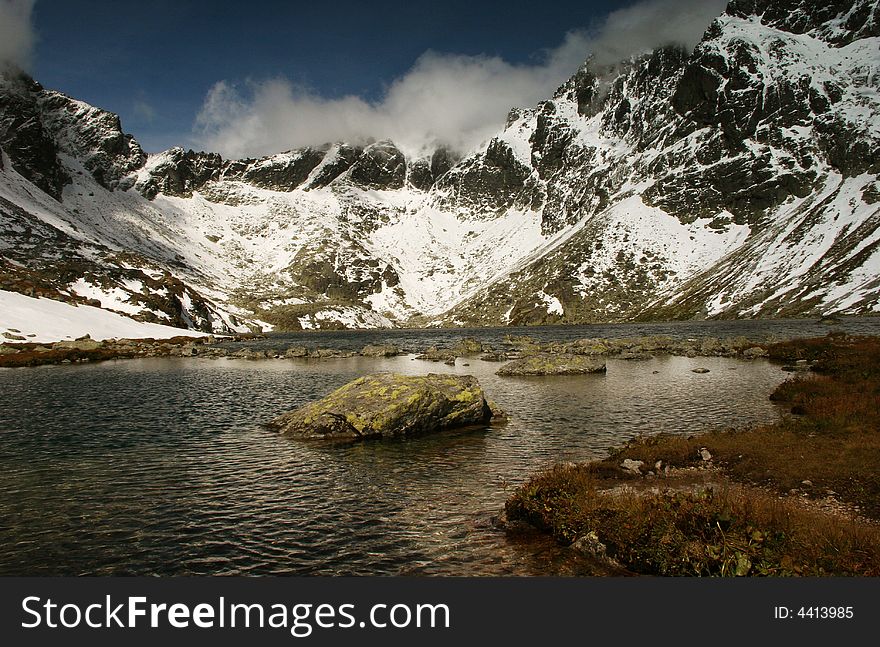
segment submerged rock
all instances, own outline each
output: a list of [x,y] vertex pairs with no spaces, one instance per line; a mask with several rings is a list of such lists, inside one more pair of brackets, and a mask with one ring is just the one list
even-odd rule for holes
[[472,337],[465,337],[460,340],[452,347],[451,352],[458,356],[476,355],[482,352],[484,348],[481,342]]
[[234,358],[253,360],[264,359],[268,358],[267,352],[262,350],[256,350],[248,348],[243,348],[229,355]]
[[389,344],[373,345],[375,344],[369,344],[364,346],[360,354],[366,357],[392,357],[401,353],[396,346]]
[[354,351],[329,348],[318,348],[310,352],[309,356],[313,358],[347,358],[355,356],[359,354]]
[[297,346],[292,346],[286,349],[284,353],[284,357],[289,359],[298,358],[308,357],[310,351],[304,346],[295,345]]
[[284,434],[311,439],[358,439],[380,437],[406,436],[474,425],[485,425],[495,417],[500,418],[504,415],[489,402],[477,380],[472,376],[443,375],[409,376],[393,374],[375,374],[358,378],[333,392],[322,399],[271,420],[270,426]]
[[618,359],[632,361],[645,361],[653,359],[653,356],[647,353],[642,352],[638,350],[634,350],[630,351],[625,351],[621,353],[618,357]]
[[431,346],[421,354],[416,357],[416,359],[429,361],[449,363],[454,364],[456,355],[452,350],[446,349],[439,349],[435,346]]
[[551,375],[573,375],[595,373],[604,373],[607,365],[603,359],[584,355],[559,355],[539,354],[529,356],[513,361],[499,369],[496,374],[500,376],[528,376]]

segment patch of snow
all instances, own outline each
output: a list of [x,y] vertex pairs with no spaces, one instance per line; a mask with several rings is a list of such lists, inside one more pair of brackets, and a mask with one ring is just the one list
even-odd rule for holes
[[115,338],[168,338],[178,336],[200,337],[207,333],[142,322],[92,306],[78,306],[43,298],[33,298],[14,292],[0,291],[0,330],[17,329],[30,342],[45,343],[80,337],[88,334],[92,339],[99,340]]
[[548,294],[543,291],[540,291],[537,296],[546,304],[546,309],[548,314],[564,315],[564,309],[560,301],[557,297]]
[[144,309],[140,306],[129,302],[130,293],[117,287],[106,290],[88,282],[82,277],[70,284],[69,290],[77,295],[87,299],[93,299],[99,301],[103,309],[113,310],[123,312],[127,314],[139,314]]

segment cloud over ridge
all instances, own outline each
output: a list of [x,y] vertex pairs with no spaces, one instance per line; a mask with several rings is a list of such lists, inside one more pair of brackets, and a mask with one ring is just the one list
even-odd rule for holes
[[34,0],[0,0],[0,68],[10,65],[22,68],[29,67],[35,36],[32,24],[32,13]]
[[532,64],[513,64],[495,56],[469,56],[426,51],[405,74],[392,82],[381,99],[373,103],[355,95],[328,99],[283,78],[247,82],[240,86],[221,79],[209,90],[194,128],[194,145],[233,158],[263,155],[298,147],[336,141],[361,142],[368,138],[393,140],[410,155],[440,143],[467,152],[501,128],[511,107],[529,107],[548,97],[573,74],[590,54],[598,64],[612,63],[659,46],[674,43],[694,46],[712,20],[723,11],[727,0],[646,0],[613,12],[591,29],[569,32],[557,48],[545,52]]

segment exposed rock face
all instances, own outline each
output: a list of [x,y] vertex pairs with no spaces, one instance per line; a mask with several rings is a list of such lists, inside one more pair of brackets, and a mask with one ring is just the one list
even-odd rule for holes
[[159,162],[152,165],[149,171],[149,178],[137,184],[135,188],[148,199],[152,199],[160,193],[172,196],[191,197],[194,191],[201,189],[209,180],[217,179],[224,167],[224,163],[220,155],[191,151],[185,151],[181,148],[174,148],[163,153]]
[[477,380],[471,376],[440,375],[408,376],[389,374],[376,374],[362,377],[344,386],[318,401],[276,418],[269,424],[281,433],[305,439],[361,439],[379,437],[407,436],[467,426],[488,424],[494,414]]
[[305,148],[250,162],[242,171],[240,175],[242,181],[262,188],[266,188],[278,191],[291,191],[304,183],[309,177],[311,173],[324,159],[326,152],[309,148]]
[[502,212],[515,206],[526,208],[531,205],[535,198],[527,181],[533,172],[518,159],[508,143],[494,138],[484,153],[466,159],[443,176],[436,184],[439,195],[436,205],[453,210],[464,210],[472,213],[491,214]]
[[604,359],[583,355],[575,355],[561,354],[557,355],[543,354],[538,354],[511,361],[495,373],[501,376],[542,376],[565,375],[577,375],[595,373],[603,373],[607,370]]
[[[76,100],[58,92],[46,90],[38,83],[22,72],[0,70],[0,143],[13,161],[13,168],[57,200],[60,200],[63,187],[71,182],[71,175],[58,157],[62,153],[78,160],[82,165],[103,188],[112,190],[118,188],[121,180],[142,166],[148,158],[134,138],[122,132],[119,116]],[[122,188],[128,188],[132,183],[127,181]]]
[[398,189],[403,187],[406,177],[406,159],[403,153],[391,142],[383,141],[371,145],[365,148],[363,153],[350,169],[349,176],[352,182],[365,188],[382,189]]
[[143,166],[147,157],[137,141],[130,135],[123,133],[119,116],[53,91],[42,91],[37,98],[43,123],[59,145],[60,151],[82,161],[84,166],[101,186],[109,190],[130,188],[133,180],[122,180]]
[[39,108],[36,97],[43,91],[41,86],[25,74],[5,76],[0,75],[0,145],[11,159],[15,170],[55,199],[60,200],[62,188],[71,180],[58,159],[58,147],[39,117]]
[[425,191],[430,190],[436,181],[453,167],[458,158],[453,152],[441,146],[429,157],[421,158],[416,160],[411,164],[408,177],[409,182],[416,188]]
[[314,189],[325,187],[352,167],[364,150],[360,147],[352,146],[344,143],[340,143],[331,148],[320,167],[309,184],[307,188]]

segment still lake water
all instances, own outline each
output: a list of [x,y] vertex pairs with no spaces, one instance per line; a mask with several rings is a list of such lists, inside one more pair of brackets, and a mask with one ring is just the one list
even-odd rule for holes
[[[286,360],[186,359],[162,358],[0,371],[0,575],[144,574],[535,575],[571,573],[571,561],[548,541],[512,542],[490,522],[514,487],[536,471],[560,460],[588,460],[635,436],[663,431],[688,433],[774,420],[782,413],[766,397],[786,376],[776,364],[715,358],[666,357],[640,362],[609,360],[607,375],[545,378],[504,378],[493,375],[500,365],[466,358],[453,367],[400,357],[385,359]],[[279,437],[260,423],[321,396],[361,374],[379,371],[408,373],[445,372],[476,375],[488,393],[511,417],[505,426],[395,441],[325,446]],[[392,333],[321,333],[313,345],[357,348],[378,341],[446,345],[473,331],[425,331]],[[829,331],[810,322],[789,323],[784,333],[776,321],[732,334],[704,324],[673,324],[674,336],[725,335],[813,335]],[[617,326],[613,336],[603,327],[502,331],[550,339],[657,334],[643,326]],[[878,333],[880,319],[850,320],[843,327],[853,332]],[[288,335],[251,344],[301,343],[300,337]],[[708,375],[692,374],[694,367],[710,368]],[[482,331],[487,342],[503,334]]]

